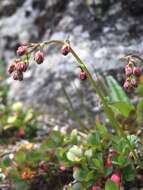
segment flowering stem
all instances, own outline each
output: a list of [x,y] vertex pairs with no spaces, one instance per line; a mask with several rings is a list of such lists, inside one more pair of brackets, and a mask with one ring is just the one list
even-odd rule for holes
[[82,61],[72,48],[70,48],[70,51],[77,61],[80,67],[82,67],[83,70],[87,73],[88,77],[88,78],[90,81],[96,92],[99,96],[103,105],[105,111],[111,123],[113,128],[115,129],[116,133],[122,136],[126,141],[133,155],[135,160],[138,160],[138,157],[134,149],[134,148],[130,142],[126,135],[122,129],[121,125],[120,125],[116,119],[115,120],[114,114],[110,107],[109,107],[107,102],[104,97],[96,82],[93,78],[91,74],[88,70],[85,63]]
[[[138,156],[134,149],[134,148],[127,137],[122,128],[122,127],[115,118],[112,110],[109,106],[108,103],[104,97],[101,90],[96,82],[93,78],[86,65],[80,58],[72,48],[70,46],[70,52],[76,60],[80,68],[87,73],[88,78],[92,85],[94,89],[100,98],[101,102],[102,102],[105,112],[107,115],[113,128],[115,129],[116,133],[124,138],[130,149],[135,160],[137,160],[139,162],[141,161],[138,158]],[[34,47],[33,48],[30,52],[30,53],[36,49],[40,47],[43,48],[48,45],[53,44],[65,45],[65,44],[69,45],[69,42],[65,41],[57,40],[52,40],[45,42],[37,44],[38,43],[30,44]]]

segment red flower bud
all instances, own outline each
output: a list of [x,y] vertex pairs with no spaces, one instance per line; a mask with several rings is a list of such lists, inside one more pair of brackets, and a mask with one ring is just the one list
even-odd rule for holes
[[44,171],[46,171],[47,168],[46,163],[43,159],[41,162],[40,160],[39,167],[40,169]]
[[15,63],[13,63],[9,65],[8,70],[8,74],[12,74],[15,70],[16,66],[15,68]]
[[113,175],[112,173],[111,180],[117,184],[118,185],[120,185],[121,179],[120,175],[118,173],[114,173]]
[[63,47],[61,48],[61,52],[64,56],[68,55],[68,54],[70,51],[70,45],[68,44],[67,44],[63,45]]
[[91,190],[97,190],[97,188],[94,184],[94,186],[92,186]]
[[133,74],[138,77],[141,75],[141,68],[139,67],[134,67],[133,70]]
[[85,71],[81,71],[80,74],[79,78],[82,80],[86,80],[87,78],[87,73]]
[[112,166],[112,161],[109,159],[108,158],[105,162],[105,167],[107,168],[111,168]]
[[23,46],[18,47],[17,51],[16,51],[18,56],[22,56],[26,54],[27,50],[27,46],[21,45]]
[[39,64],[43,63],[44,59],[44,53],[43,52],[39,50],[39,52],[38,50],[35,54],[35,57],[34,58],[37,63],[38,64]]
[[18,136],[22,138],[23,137],[25,136],[25,132],[24,128],[19,128],[18,132]]

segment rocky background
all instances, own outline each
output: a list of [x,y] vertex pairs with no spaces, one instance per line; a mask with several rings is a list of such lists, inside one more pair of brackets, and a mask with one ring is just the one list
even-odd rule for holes
[[[116,71],[116,73],[122,73],[123,63],[119,61],[119,57],[126,53],[135,52],[142,54],[143,50],[143,0],[0,0],[0,59],[1,59],[8,63],[15,57],[15,50],[20,43],[25,42],[34,42],[45,41],[51,39],[64,39],[69,36],[72,45],[82,59],[88,63],[88,65],[92,72],[99,70],[103,74],[108,73],[112,70]],[[21,100],[25,102],[25,105],[32,105],[39,110],[45,110],[49,114],[56,114],[59,118],[66,114],[63,104],[65,104],[66,100],[63,94],[63,86],[67,90],[76,109],[81,109],[79,98],[77,98],[76,89],[82,89],[82,93],[86,95],[85,103],[95,111],[99,104],[96,96],[92,93],[88,93],[88,82],[80,82],[78,78],[79,70],[76,66],[74,59],[69,55],[65,57],[59,54],[59,47],[51,46],[47,50],[47,55],[43,65],[38,66],[33,62],[29,71],[25,74],[25,78],[23,82],[14,82],[9,79],[8,81],[11,85],[10,96],[17,100]]]

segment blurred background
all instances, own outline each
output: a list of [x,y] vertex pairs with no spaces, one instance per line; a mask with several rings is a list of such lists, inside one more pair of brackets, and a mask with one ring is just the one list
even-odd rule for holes
[[[59,122],[64,122],[68,116],[68,112],[65,106],[67,102],[67,92],[76,111],[82,111],[83,102],[88,110],[92,110],[90,114],[94,114],[98,111],[99,105],[98,98],[92,92],[87,81],[84,82],[79,80],[79,69],[76,65],[75,61],[69,54],[66,58],[59,53],[59,47],[53,46],[47,47],[46,57],[44,63],[40,66],[35,64],[34,61],[31,63],[29,71],[25,73],[24,81],[20,82],[16,82],[11,79],[5,74],[7,65],[15,58],[15,51],[19,45],[24,42],[37,42],[46,41],[50,39],[59,39],[63,40],[69,37],[72,46],[84,61],[88,63],[88,65],[92,72],[98,71],[100,73],[100,77],[111,74],[122,84],[122,81],[124,76],[123,69],[124,63],[119,60],[120,57],[128,53],[137,53],[141,55],[143,51],[143,0],[0,0],[0,71],[7,80],[7,82],[10,86],[8,93],[10,98],[15,100],[24,102],[24,106],[32,106],[36,110],[44,111],[50,117]],[[86,117],[86,113],[81,113],[81,116]]]

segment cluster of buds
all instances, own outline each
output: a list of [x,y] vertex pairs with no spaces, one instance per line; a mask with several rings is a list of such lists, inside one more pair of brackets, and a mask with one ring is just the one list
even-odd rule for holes
[[13,79],[16,80],[22,81],[23,79],[23,72],[26,72],[28,68],[29,64],[29,58],[31,54],[35,49],[36,51],[34,57],[35,62],[38,64],[39,64],[43,63],[44,59],[44,54],[41,50],[37,50],[37,48],[41,45],[33,44],[25,44],[27,45],[23,45],[19,46],[17,50],[16,49],[17,56],[21,57],[17,59],[14,62],[9,65],[8,70],[8,74],[11,75],[12,75]]
[[8,74],[11,75],[12,75],[13,79],[16,80],[22,81],[23,79],[23,72],[25,72],[28,68],[29,64],[29,60],[32,53],[34,53],[34,61],[38,64],[42,64],[44,61],[44,57],[45,57],[43,52],[43,48],[49,44],[52,43],[58,43],[63,44],[62,48],[61,49],[61,54],[63,54],[65,56],[69,54],[71,49],[70,46],[69,42],[65,41],[67,42],[53,41],[55,40],[47,42],[42,43],[38,43],[24,44],[18,47],[18,50],[17,48],[16,53],[19,58],[14,61],[14,63],[11,63],[8,68]]
[[140,65],[141,61],[142,63],[143,61],[139,56],[133,55],[128,55],[123,58],[127,60],[127,63],[125,67],[125,71],[126,79],[123,86],[126,91],[129,92],[135,88],[137,87],[138,83],[138,79],[141,75],[142,71],[141,67],[137,65]]
[[10,64],[8,68],[8,74],[13,76],[13,79],[16,80],[22,81],[23,79],[23,72],[25,72],[27,70],[28,66],[28,62],[20,60],[19,58],[18,60],[17,60],[13,63]]

